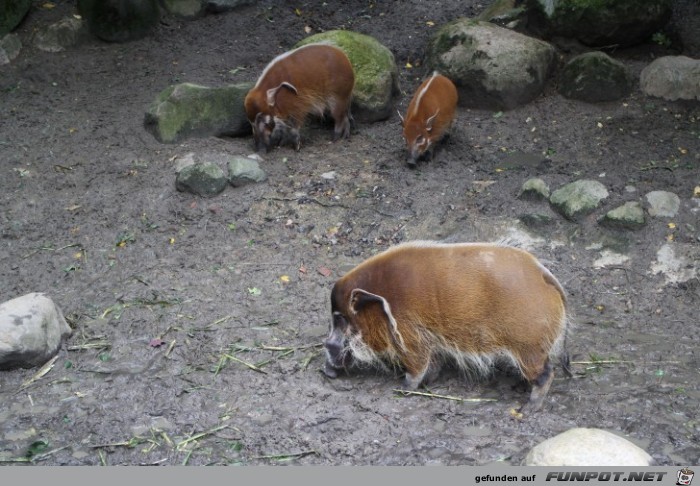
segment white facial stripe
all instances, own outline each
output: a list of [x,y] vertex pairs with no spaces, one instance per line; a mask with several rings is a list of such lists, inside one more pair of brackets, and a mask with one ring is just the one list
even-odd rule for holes
[[260,83],[265,77],[269,71],[274,65],[290,56],[292,54],[300,50],[318,44],[309,44],[304,46],[303,46],[293,50],[283,53],[279,55],[275,58],[267,65],[258,79],[254,88],[258,88]]
[[416,115],[418,112],[420,103],[422,99],[422,98],[429,88],[435,78],[438,74],[437,72],[434,72],[433,75],[423,88],[418,94],[418,95],[415,106],[414,105],[413,115]]

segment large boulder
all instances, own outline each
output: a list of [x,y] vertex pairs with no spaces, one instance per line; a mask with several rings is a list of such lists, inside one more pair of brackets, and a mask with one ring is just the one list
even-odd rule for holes
[[3,0],[0,4],[0,39],[17,27],[27,14],[32,4],[32,0]]
[[427,61],[429,66],[452,80],[458,88],[460,104],[470,107],[492,109],[511,109],[529,102],[539,95],[543,90],[547,79],[555,65],[556,59],[555,49],[547,43],[490,23],[463,18],[449,23],[441,27],[428,46]]
[[528,11],[529,27],[541,35],[574,38],[587,45],[597,47],[633,45],[647,40],[667,23],[671,16],[672,0],[526,0]]
[[628,69],[625,65],[602,52],[595,51],[582,54],[571,59],[562,70],[559,85],[559,91],[564,97],[589,102],[601,102],[617,100],[626,96],[632,91],[632,77]]
[[670,100],[684,99],[689,100],[700,100],[700,60],[694,59],[684,56],[665,56],[655,60],[643,69],[640,76],[640,87],[645,94]]
[[78,0],[78,9],[85,20],[91,33],[103,40],[111,42],[124,42],[144,37],[158,24],[160,14],[158,0]]
[[56,354],[63,338],[69,336],[72,332],[58,306],[49,298],[45,295],[40,293],[31,293],[5,302],[0,305],[0,369],[29,368],[42,365]]
[[391,51],[372,37],[359,33],[348,31],[335,30],[313,35],[302,40],[295,47],[313,43],[326,43],[331,44],[343,50],[352,64],[355,75],[355,87],[353,93],[352,115],[357,121],[370,122],[386,119],[392,114],[394,97],[399,93],[398,80],[398,69]]
[[189,137],[224,136],[241,136],[251,133],[251,127],[246,115],[244,107],[245,96],[252,87],[252,83],[243,83],[221,87],[213,88],[187,83],[169,87],[160,93],[147,111],[145,117],[145,127],[158,140],[165,143],[174,143]]

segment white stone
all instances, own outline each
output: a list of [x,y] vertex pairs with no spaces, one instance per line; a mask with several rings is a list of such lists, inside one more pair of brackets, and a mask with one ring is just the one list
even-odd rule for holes
[[588,428],[574,428],[544,441],[533,448],[525,458],[524,465],[529,466],[619,466],[648,466],[652,464],[652,457],[642,449],[626,439],[605,430]]
[[20,367],[27,368],[42,365],[56,354],[63,338],[69,336],[72,332],[65,320],[61,311],[52,300],[42,293],[31,293],[0,304],[0,369],[10,369]]
[[680,199],[675,193],[664,191],[653,191],[646,194],[645,198],[649,206],[648,211],[651,216],[656,217],[675,217],[680,209]]
[[700,60],[694,59],[684,56],[665,56],[657,59],[642,70],[640,77],[640,87],[645,94],[669,100],[687,99],[692,100],[700,100]]

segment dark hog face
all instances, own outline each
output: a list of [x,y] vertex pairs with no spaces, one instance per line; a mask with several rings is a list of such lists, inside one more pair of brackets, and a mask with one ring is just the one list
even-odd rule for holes
[[288,124],[283,120],[277,117],[267,114],[259,113],[256,117],[253,127],[253,132],[256,151],[263,150],[268,153],[271,148],[286,145],[291,145],[298,150],[300,145],[300,135],[298,130]]
[[429,159],[431,154],[431,148],[433,142],[428,129],[427,131],[424,127],[416,124],[408,124],[404,130],[404,136],[407,144],[408,154],[408,165],[414,165],[420,160],[427,158]]
[[338,371],[349,368],[354,363],[354,358],[349,346],[349,341],[354,333],[351,325],[345,317],[339,312],[335,311],[333,314],[333,319],[329,335],[324,344],[326,355],[326,362],[324,372],[327,376],[333,378],[337,377]]
[[272,115],[263,113],[261,112],[256,115],[255,120],[252,124],[253,133],[255,145],[255,150],[258,152],[262,150],[268,152],[273,145],[273,135],[276,125],[275,119]]

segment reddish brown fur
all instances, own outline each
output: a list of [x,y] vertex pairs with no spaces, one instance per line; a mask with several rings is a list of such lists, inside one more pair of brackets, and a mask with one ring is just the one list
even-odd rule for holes
[[[298,150],[300,145],[299,130],[308,114],[323,116],[327,110],[335,121],[334,137],[349,137],[350,125],[350,107],[354,82],[354,72],[349,60],[343,51],[333,46],[324,44],[311,44],[296,49],[277,57],[265,69],[256,84],[246,96],[245,105],[247,116],[252,125],[257,149],[262,145],[267,149],[276,142],[284,143],[291,140]],[[270,96],[271,89],[275,93]]]
[[[337,342],[338,336],[334,329],[346,321],[345,340],[355,334],[379,357],[387,358],[406,369],[408,386],[416,387],[439,372],[440,360],[446,355],[455,357],[461,366],[470,363],[485,368],[496,357],[507,357],[513,361],[533,388],[528,408],[537,409],[541,405],[553,377],[549,363],[550,355],[557,354],[564,338],[567,322],[564,291],[556,278],[529,253],[521,249],[489,244],[441,244],[429,242],[414,242],[396,247],[365,261],[336,282],[332,294],[334,325],[327,343]],[[336,352],[329,348],[328,361],[330,368],[338,368]],[[391,316],[396,320],[396,331],[392,331]]]
[[458,96],[455,85],[446,77],[435,72],[432,76],[424,81],[419,87],[410,103],[403,122],[403,132],[407,145],[410,163],[415,164],[417,160],[425,156],[431,158],[435,146],[445,135],[454,120]]

